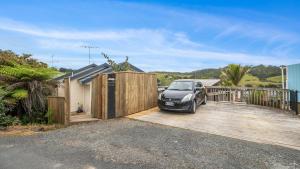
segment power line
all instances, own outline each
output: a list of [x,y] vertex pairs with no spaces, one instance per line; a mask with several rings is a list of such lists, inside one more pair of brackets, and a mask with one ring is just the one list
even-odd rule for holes
[[53,62],[54,55],[52,53],[51,58],[51,67],[53,67],[53,64],[54,60]]
[[96,48],[100,48],[95,46],[91,46],[85,45],[87,46],[80,46],[83,48],[88,48],[89,54],[89,65],[90,63],[91,58],[90,55],[90,49]]

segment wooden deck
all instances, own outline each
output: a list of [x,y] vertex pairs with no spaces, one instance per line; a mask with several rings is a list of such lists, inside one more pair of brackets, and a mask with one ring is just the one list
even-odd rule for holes
[[76,114],[72,113],[72,115],[70,117],[70,123],[73,124],[84,123],[89,122],[93,122],[98,121],[101,119],[93,118],[92,118],[90,114],[84,113],[80,113]]

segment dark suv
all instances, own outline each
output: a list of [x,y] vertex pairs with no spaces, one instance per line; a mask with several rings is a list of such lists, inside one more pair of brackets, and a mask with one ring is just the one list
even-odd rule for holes
[[203,85],[199,80],[193,79],[183,79],[179,80],[174,80],[166,90],[159,94],[158,99],[158,105],[161,110],[182,111],[188,112],[195,113],[198,106],[202,104],[206,104],[207,100],[207,96]]

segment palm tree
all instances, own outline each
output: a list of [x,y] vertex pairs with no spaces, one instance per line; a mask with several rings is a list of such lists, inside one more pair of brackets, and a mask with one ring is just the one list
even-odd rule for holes
[[248,66],[244,66],[244,67],[239,64],[229,64],[221,73],[221,77],[223,85],[229,86],[230,85],[238,86],[239,84],[239,83],[244,76],[250,69],[250,67]]

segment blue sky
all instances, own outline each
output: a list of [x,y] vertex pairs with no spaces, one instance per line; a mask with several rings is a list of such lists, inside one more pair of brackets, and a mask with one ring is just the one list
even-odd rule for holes
[[260,64],[273,65],[290,64],[300,62],[300,21],[300,1],[253,0],[245,1],[221,0],[161,1],[157,0],[151,1],[142,0],[118,1],[97,1],[87,0],[83,1],[71,0],[50,1],[29,0],[25,1],[9,0],[0,2],[0,49],[9,49],[19,53],[31,53],[36,58],[51,64],[51,56],[54,55],[54,67],[78,68],[88,64],[88,50],[79,46],[90,45],[100,47],[91,51],[92,61],[99,64],[105,61],[99,53],[103,52],[109,54],[115,60],[121,62],[128,56],[130,62],[146,71],[162,70],[167,71],[189,71],[197,69],[222,67],[230,63],[237,63],[245,65],[255,65]]

